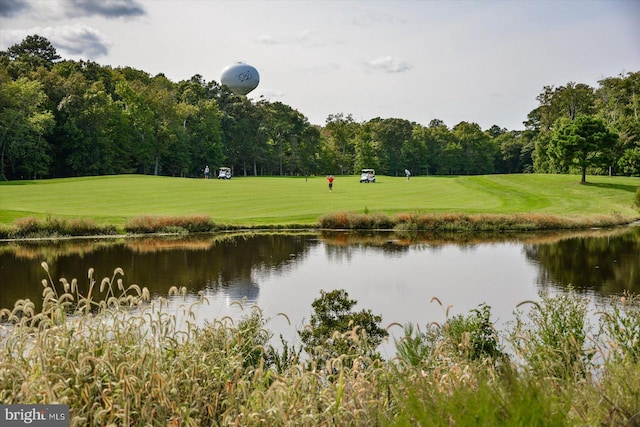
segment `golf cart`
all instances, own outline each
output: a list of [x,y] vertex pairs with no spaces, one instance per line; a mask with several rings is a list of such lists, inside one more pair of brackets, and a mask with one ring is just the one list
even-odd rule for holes
[[231,172],[231,168],[227,167],[221,167],[220,166],[219,171],[218,179],[231,179],[232,175]]
[[362,169],[360,180],[360,183],[364,183],[363,182],[367,183],[371,182],[375,183],[376,180],[375,175],[375,170],[373,169]]

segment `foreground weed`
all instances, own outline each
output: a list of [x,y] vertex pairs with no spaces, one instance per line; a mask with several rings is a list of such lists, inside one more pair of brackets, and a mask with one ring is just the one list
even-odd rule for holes
[[[430,324],[424,333],[409,324],[404,326],[404,335],[402,339],[396,341],[397,355],[402,364],[413,366],[425,366],[424,363],[433,364],[433,359],[440,355],[455,356],[457,360],[474,361],[492,364],[507,360],[508,356],[502,351],[498,335],[490,319],[491,315],[491,308],[484,303],[476,309],[471,310],[468,315],[457,315],[449,318],[450,305],[446,310],[447,320],[443,325],[435,323]],[[442,305],[439,299],[434,297],[432,300]]]
[[511,333],[511,342],[516,355],[526,362],[526,368],[541,378],[548,378],[561,381],[574,381],[582,379],[591,371],[592,365],[591,361],[595,353],[595,344],[586,334],[592,329],[586,318],[588,301],[585,297],[577,296],[572,290],[569,294],[553,296],[543,292],[540,293],[541,303],[530,302],[530,310],[527,318],[521,309],[516,312],[515,325]]
[[606,341],[603,346],[608,350],[607,357],[613,362],[619,362],[628,361],[634,364],[640,363],[640,298],[632,294],[626,293],[620,297],[611,298],[609,302],[601,313],[600,320],[601,335],[605,337]]
[[[541,293],[541,302],[532,302],[526,315],[522,311],[508,342],[520,364],[511,363],[499,344],[485,304],[463,316],[448,317],[443,325],[433,323],[424,331],[410,325],[405,326],[405,337],[397,342],[398,358],[383,361],[374,350],[376,340],[383,337],[378,318],[365,310],[359,313],[351,312],[354,302],[343,292],[324,293],[316,302],[313,322],[304,330],[310,331],[308,344],[323,343],[332,351],[310,354],[307,360],[301,359],[301,350],[283,341],[281,349],[274,349],[264,315],[258,307],[243,308],[242,316],[237,321],[227,317],[197,324],[196,309],[207,302],[204,294],[190,295],[185,288],[172,287],[167,296],[150,299],[147,289],[123,285],[123,271],[115,268],[113,276],[97,281],[89,269],[87,294],[79,292],[76,280],[44,280],[42,310],[28,300],[17,301],[13,310],[0,310],[0,401],[7,404],[69,404],[72,426],[147,425],[190,426],[218,425],[271,426],[364,425],[492,425],[637,425],[640,421],[640,364],[637,359],[637,298],[629,294],[604,308],[599,346],[604,358],[599,365],[592,364],[593,350],[585,330],[585,299],[572,293],[554,297]],[[373,332],[368,340],[358,331],[368,326]]]

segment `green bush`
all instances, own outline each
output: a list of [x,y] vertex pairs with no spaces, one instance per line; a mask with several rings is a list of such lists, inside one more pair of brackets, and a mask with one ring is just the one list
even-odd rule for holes
[[490,307],[482,303],[477,309],[472,310],[468,316],[458,315],[446,320],[445,325],[430,324],[426,332],[422,332],[414,328],[411,324],[405,325],[403,338],[395,342],[399,360],[404,364],[410,366],[422,366],[433,364],[433,359],[443,354],[456,357],[461,360],[482,362],[489,361],[493,364],[507,360],[508,356],[502,351],[499,341],[499,337],[490,320]]
[[604,309],[600,318],[601,322],[600,327],[603,336],[607,337],[607,341],[603,344],[612,351],[608,354],[609,358],[614,362],[619,362],[627,360],[633,363],[640,363],[640,298],[636,295],[626,293],[622,296],[617,298],[611,298],[610,302]]
[[591,329],[586,317],[588,304],[588,298],[576,295],[574,291],[564,295],[551,296],[547,293],[540,292],[541,303],[531,302],[531,308],[527,319],[522,311],[517,310],[515,325],[511,335],[511,340],[515,353],[527,363],[527,369],[539,377],[570,381],[582,379],[591,369],[591,360],[594,354],[593,342],[589,342],[587,332]]
[[471,310],[471,313],[467,316],[458,315],[448,320],[445,324],[443,330],[444,337],[451,347],[451,351],[457,354],[464,359],[477,361],[489,358],[494,361],[502,360],[505,356],[501,350],[498,341],[498,336],[490,320],[490,307],[483,303],[479,308]]
[[373,315],[369,309],[358,312],[351,311],[358,301],[350,299],[347,292],[342,289],[328,292],[322,290],[320,297],[313,301],[312,306],[314,310],[308,326],[298,332],[307,353],[318,365],[332,358],[343,358],[343,364],[349,367],[356,356],[361,356],[376,359],[380,358],[377,348],[384,338],[388,335],[387,331],[379,326],[382,319],[380,315]]

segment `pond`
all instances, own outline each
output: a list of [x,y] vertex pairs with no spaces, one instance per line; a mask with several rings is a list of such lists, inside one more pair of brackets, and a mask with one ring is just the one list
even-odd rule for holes
[[295,332],[310,318],[312,301],[320,295],[320,290],[345,289],[351,298],[357,300],[356,310],[367,309],[383,317],[383,327],[392,323],[425,325],[446,319],[446,308],[451,305],[449,315],[464,314],[484,303],[491,306],[492,320],[499,325],[511,320],[519,302],[538,298],[539,291],[564,292],[570,287],[595,301],[625,291],[640,292],[640,227],[626,227],[610,230],[533,234],[396,234],[389,232],[354,233],[350,232],[240,233],[176,237],[59,240],[55,242],[0,242],[0,308],[11,308],[17,299],[28,298],[35,302],[41,299],[43,279],[49,279],[40,262],[47,261],[54,283],[60,278],[77,279],[80,287],[88,288],[87,270],[93,267],[98,284],[118,267],[124,270],[123,283],[148,287],[152,295],[166,295],[171,286],[186,287],[191,302],[201,290],[210,303],[197,309],[201,321],[229,315],[237,317],[241,312],[235,301],[244,300],[244,308],[256,303],[270,320],[267,326],[273,332],[295,339]]

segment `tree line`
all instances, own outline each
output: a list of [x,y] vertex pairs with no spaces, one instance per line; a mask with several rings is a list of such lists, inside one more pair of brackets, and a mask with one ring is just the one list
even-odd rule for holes
[[600,80],[597,88],[571,82],[561,87],[546,86],[537,97],[539,106],[528,114],[523,130],[509,130],[495,125],[485,131],[476,123],[463,121],[450,128],[438,118],[425,125],[398,118],[377,118],[357,123],[349,113],[330,114],[323,126],[314,125],[300,112],[280,102],[272,102],[262,98],[255,101],[234,94],[216,81],[205,81],[200,74],[176,83],[161,74],[155,75],[129,67],[114,68],[89,61],[63,60],[46,37],[31,35],[0,53],[0,179],[29,179],[133,173],[188,177],[201,177],[206,164],[214,170],[221,166],[231,167],[236,175],[284,175],[353,174],[365,167],[386,175],[402,175],[405,167],[415,175],[457,175],[540,172],[590,174],[640,175],[640,72],[632,72]]

